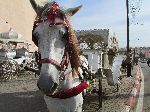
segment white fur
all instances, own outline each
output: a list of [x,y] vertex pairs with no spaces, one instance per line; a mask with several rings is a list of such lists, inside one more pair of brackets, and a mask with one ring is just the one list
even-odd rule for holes
[[[49,22],[44,22],[46,23],[42,23],[36,28],[34,33],[37,35],[40,42],[38,47],[41,54],[41,58],[48,58],[48,57],[58,61],[60,63],[62,59],[63,53],[64,55],[65,44],[62,40],[61,36],[59,35],[63,35],[59,32],[61,31],[62,33],[65,32],[65,28],[62,26],[57,26],[54,28],[49,28],[48,23]],[[70,98],[64,99],[52,98],[45,95],[44,94],[44,99],[48,108],[50,112],[82,112],[82,108],[83,100],[82,93],[81,93],[78,95]],[[51,75],[52,76],[54,81],[58,82],[59,77],[58,73],[59,74],[58,70],[54,65],[45,63],[46,64],[42,64],[42,66],[40,76],[49,75],[47,76]],[[73,79],[72,74],[70,74],[68,80],[64,81],[62,85],[61,83],[61,89],[68,89],[77,86],[80,82],[73,83]],[[71,69],[71,67],[69,66],[68,73]]]
[[[82,94],[81,92],[79,95],[69,98],[65,99],[52,98],[45,95],[44,94],[44,99],[47,105],[47,107],[49,110],[49,112],[82,112],[83,99]],[[88,70],[88,62],[86,58],[82,55],[80,55],[80,59],[82,66],[86,67]],[[80,82],[77,82],[73,84],[73,87],[77,86]],[[79,71],[81,75],[83,72],[81,68],[79,66]],[[86,92],[85,90],[84,92]]]
[[[47,107],[49,110],[49,112],[82,112],[82,108],[83,100],[82,93],[81,93],[78,95],[70,98],[64,99],[52,98],[45,95],[44,94],[44,99],[47,105]],[[74,86],[78,85],[79,83],[80,82],[76,83],[75,82]]]

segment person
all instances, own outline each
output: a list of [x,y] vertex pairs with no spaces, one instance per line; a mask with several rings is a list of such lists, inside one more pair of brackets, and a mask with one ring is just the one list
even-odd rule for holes
[[93,79],[92,88],[91,93],[94,93],[92,94],[96,93],[97,95],[98,92],[96,80],[96,79],[97,78]]
[[138,59],[139,58],[135,57],[134,62],[137,66],[138,64]]
[[150,66],[149,63],[150,65],[150,59],[148,59],[147,62],[148,66]]
[[128,63],[127,61],[127,66],[128,72],[127,73],[127,77],[133,77],[131,74],[131,70],[133,69],[132,62],[130,60]]
[[124,73],[125,72],[126,72],[127,67],[126,58],[124,58],[121,65]]

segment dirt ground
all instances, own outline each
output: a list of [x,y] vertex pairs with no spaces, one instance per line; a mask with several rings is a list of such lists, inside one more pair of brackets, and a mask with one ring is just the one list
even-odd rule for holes
[[[34,75],[30,75],[26,76],[20,76],[17,80],[5,81],[0,81],[0,112],[48,112],[46,105],[43,99],[43,95],[38,89],[36,85],[37,79]],[[83,108],[84,108],[84,112],[96,112],[94,111],[98,110],[98,95],[93,95],[91,96],[85,97]]]
[[46,106],[41,93],[36,86],[36,82],[37,80],[34,76],[30,75],[31,76],[20,77],[16,80],[13,80],[4,82],[0,82],[0,112],[48,112],[46,108]]
[[[33,75],[24,75],[22,76],[21,76],[17,79],[9,81],[0,81],[0,112],[48,112],[46,105],[43,98],[43,94],[39,91],[36,85],[38,76],[37,78]],[[104,79],[102,83],[103,88],[103,92],[105,89],[105,95],[103,96],[102,111],[103,112],[120,112],[124,106],[124,104],[127,100],[130,92],[131,92],[133,85],[134,79],[132,78],[126,78],[126,77],[121,80],[120,90],[118,92],[112,93],[111,92],[115,91],[115,87],[112,87],[108,86],[107,81]],[[89,95],[91,96],[86,96],[84,101],[83,108],[83,112],[96,112],[99,108],[99,99],[98,95]]]

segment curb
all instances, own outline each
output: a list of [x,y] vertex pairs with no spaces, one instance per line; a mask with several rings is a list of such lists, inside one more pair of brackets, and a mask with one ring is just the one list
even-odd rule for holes
[[134,85],[132,90],[130,94],[130,98],[129,96],[127,104],[122,112],[131,112],[132,108],[136,105],[138,98],[138,97],[140,90],[142,78],[141,79],[141,74],[142,72],[139,65],[138,65],[136,74],[135,79]]

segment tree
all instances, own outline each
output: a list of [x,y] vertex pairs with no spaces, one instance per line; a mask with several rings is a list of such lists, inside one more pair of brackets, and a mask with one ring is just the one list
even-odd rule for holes
[[88,33],[84,35],[79,35],[78,38],[79,44],[82,43],[86,43],[88,47],[87,49],[100,49],[104,40],[100,35],[97,35],[92,33]]

